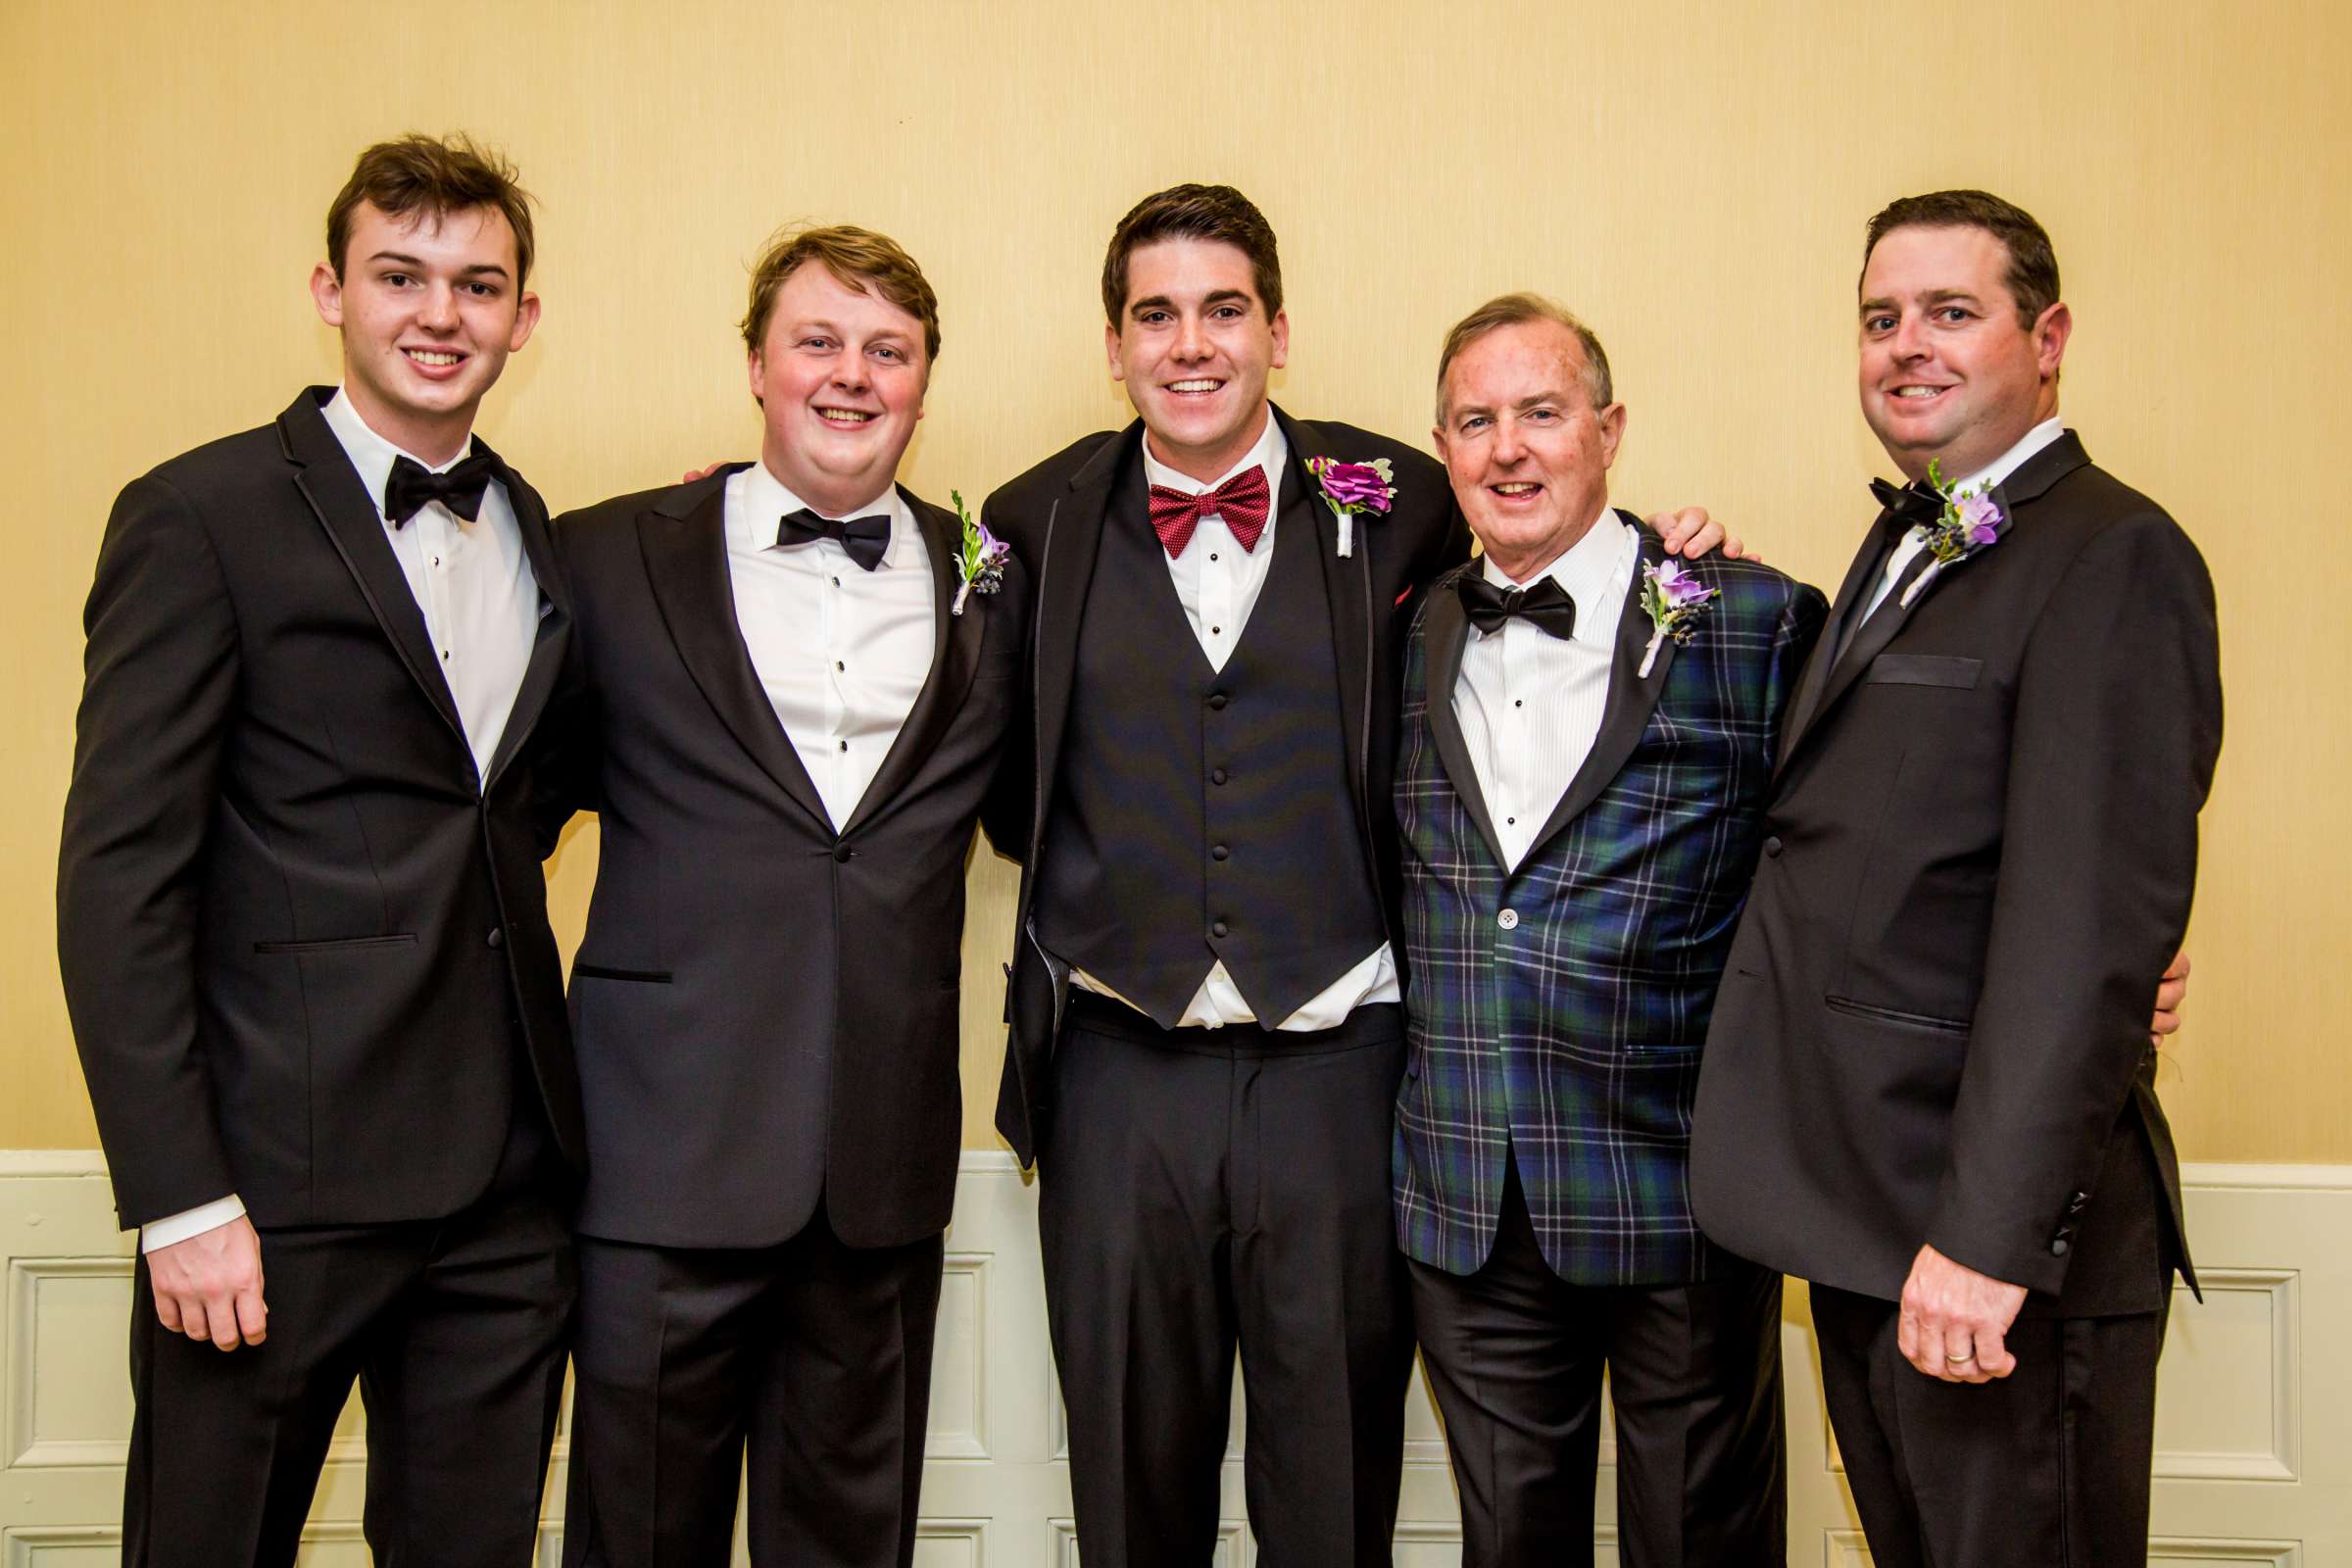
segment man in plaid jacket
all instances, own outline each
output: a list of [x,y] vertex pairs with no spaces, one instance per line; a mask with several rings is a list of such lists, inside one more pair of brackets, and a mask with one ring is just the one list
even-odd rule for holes
[[1756,563],[1713,556],[1684,566],[1606,502],[1606,475],[1626,420],[1597,339],[1556,304],[1521,294],[1493,301],[1453,328],[1440,365],[1437,445],[1485,556],[1441,577],[1424,600],[1408,642],[1396,794],[1404,857],[1409,1057],[1396,1110],[1394,1198],[1428,1374],[1445,1416],[1464,1516],[1465,1564],[1591,1559],[1602,1369],[1610,1371],[1618,1418],[1619,1550],[1627,1565],[1784,1562],[1785,1508],[1778,1335],[1780,1277],[1711,1246],[1692,1221],[1686,1156],[1700,1057],[1719,977],[1752,873],[1783,710],[1826,614],[1823,595]]

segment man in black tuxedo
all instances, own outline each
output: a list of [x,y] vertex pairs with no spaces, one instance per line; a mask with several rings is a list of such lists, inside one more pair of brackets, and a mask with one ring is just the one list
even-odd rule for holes
[[841,226],[783,236],[756,268],[744,331],[752,391],[765,416],[761,460],[565,515],[555,528],[576,598],[577,756],[564,771],[569,798],[601,813],[600,868],[571,988],[592,1165],[579,1215],[582,1284],[565,1562],[691,1568],[726,1563],[748,1443],[748,1535],[755,1563],[906,1564],[913,1553],[935,1316],[959,1151],[958,1001],[965,864],[983,793],[1002,749],[1028,606],[1022,568],[945,511],[894,485],[940,347],[936,296],[911,258],[883,235]]
[[1787,726],[1756,877],[1709,1034],[1692,1151],[1697,1218],[1718,1244],[1810,1281],[1830,1412],[1875,1559],[1884,1568],[2024,1563],[2144,1564],[2156,1360],[2175,1268],[2194,1287],[2144,1008],[2188,916],[2201,806],[2220,745],[2221,704],[2212,587],[2197,550],[2164,511],[2098,468],[2057,416],[2059,368],[2072,326],[2047,234],[2021,209],[1981,191],[1948,191],[1897,201],[1871,221],[1860,292],[1862,411],[1912,487],[1880,486],[1885,511],[1846,577]]
[[[1049,1323],[1066,1405],[1078,1544],[1090,1568],[1203,1563],[1213,1551],[1237,1342],[1248,1403],[1246,1494],[1262,1564],[1386,1563],[1396,1505],[1413,1332],[1387,1201],[1391,1116],[1405,1049],[1398,1004],[1397,847],[1390,807],[1405,608],[1416,588],[1468,554],[1469,536],[1438,464],[1413,448],[1347,425],[1295,419],[1266,397],[1289,345],[1275,237],[1261,213],[1230,186],[1182,185],[1144,199],[1116,226],[1102,279],[1107,359],[1141,416],[1124,431],[1090,435],[994,493],[984,514],[1035,572],[1039,597],[1020,729],[987,811],[991,842],[1024,861],[998,1126],[1021,1160],[1038,1163]],[[1722,537],[1701,515],[1677,520],[1694,550]]]
[[290,1564],[336,1419],[357,1377],[368,1410],[368,1539],[378,1563],[521,1567],[531,1559],[576,1282],[566,1211],[585,1139],[532,818],[534,733],[562,666],[570,619],[537,494],[470,432],[482,398],[535,324],[530,212],[510,169],[466,142],[412,138],[368,148],[331,208],[313,297],[343,342],[343,386],[305,390],[276,421],[175,458],[124,489],[110,518],[86,613],[86,677],[59,872],[60,968],[123,1222],[142,1230],[130,1353],[136,1409],[127,1468],[123,1560],[144,1565]]

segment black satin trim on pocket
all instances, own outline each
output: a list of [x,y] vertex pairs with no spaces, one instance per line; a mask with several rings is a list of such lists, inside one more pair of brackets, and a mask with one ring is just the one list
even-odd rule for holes
[[253,944],[253,952],[264,955],[304,954],[408,946],[416,946],[417,939],[415,934],[401,933],[348,938],[293,941],[258,941]]
[[570,973],[575,978],[594,978],[616,981],[649,984],[670,984],[673,980],[672,972],[616,968],[587,963],[575,962]]
[[1978,685],[1982,667],[1982,660],[1965,657],[1881,654],[1870,665],[1864,677],[1866,683],[1928,686],[1954,689],[1973,689]]
[[1965,1035],[1973,1028],[1971,1022],[1883,1007],[1830,994],[1824,998],[1824,1004],[1830,1010],[1861,1019],[1950,1034]]

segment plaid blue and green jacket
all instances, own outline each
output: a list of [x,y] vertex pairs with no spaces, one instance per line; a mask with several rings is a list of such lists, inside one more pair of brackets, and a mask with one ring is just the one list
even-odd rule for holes
[[[1514,1155],[1544,1259],[1572,1284],[1680,1284],[1708,1277],[1710,1246],[1692,1221],[1687,1154],[1700,1059],[1722,967],[1756,864],[1781,715],[1826,614],[1821,594],[1760,564],[1709,556],[1689,568],[1720,593],[1696,618],[1688,643],[1664,642],[1646,680],[1638,674],[1651,630],[1638,571],[1622,612],[1604,713],[1593,749],[1517,869],[1505,875],[1450,701],[1469,628],[1452,584],[1474,562],[1441,577],[1424,600],[1407,643],[1396,799],[1403,846],[1409,1055],[1396,1117],[1393,1193],[1400,1248],[1417,1261],[1462,1275],[1484,1265],[1495,1236],[1506,1151]],[[1662,559],[1656,537],[1642,531],[1642,564]]]

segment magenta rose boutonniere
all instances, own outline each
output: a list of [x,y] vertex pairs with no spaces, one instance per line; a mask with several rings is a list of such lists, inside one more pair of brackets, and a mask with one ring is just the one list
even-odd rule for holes
[[1383,458],[1365,464],[1346,463],[1325,457],[1314,457],[1306,462],[1338,522],[1337,555],[1345,559],[1352,554],[1352,517],[1357,513],[1386,514],[1391,510],[1396,493],[1390,460]]

